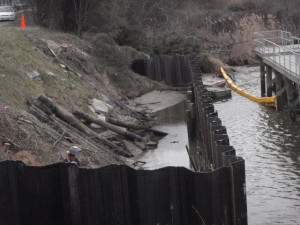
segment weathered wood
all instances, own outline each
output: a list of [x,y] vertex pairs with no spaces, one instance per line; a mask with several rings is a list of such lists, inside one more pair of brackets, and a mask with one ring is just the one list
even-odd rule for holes
[[40,121],[44,122],[48,122],[49,120],[49,115],[42,110],[37,106],[33,104],[34,105],[31,105],[29,109],[29,113],[30,113],[40,120]]
[[62,60],[57,57],[57,56],[51,48],[49,48],[50,52],[53,54],[54,58],[54,62],[56,62],[62,67],[65,69],[70,71],[77,75],[77,76],[81,77],[83,76],[74,69],[68,65]]
[[117,99],[112,95],[110,94],[106,94],[107,97],[120,108],[127,111],[134,117],[140,119],[143,115],[140,113],[131,108],[127,105],[123,103]]
[[275,93],[275,89],[274,86],[276,82],[276,78],[273,78],[267,85],[267,87],[270,87],[272,92],[273,90]]
[[131,140],[136,140],[134,139],[141,141],[142,139],[142,137],[125,129],[114,125],[101,120],[79,111],[80,110],[77,110],[73,111],[73,113],[74,115],[80,118],[84,118],[87,122],[94,123],[106,129],[110,130],[127,138]]
[[287,87],[285,86],[281,88],[276,94],[277,97],[279,97],[286,91]]
[[271,97],[272,95],[272,66],[271,68],[268,64],[266,67],[266,78],[267,82],[266,80],[267,84],[267,97]]
[[265,88],[266,90],[265,77],[265,66],[262,59],[260,59],[260,73],[261,89],[261,96],[264,97],[265,97],[266,92]]
[[91,130],[90,130],[83,124],[79,121],[70,113],[66,110],[60,106],[55,104],[52,100],[47,97],[43,95],[40,95],[38,98],[39,101],[44,104],[54,113],[65,121],[70,124],[77,129],[85,134],[90,135],[91,135]]
[[140,125],[138,125],[121,121],[113,118],[106,117],[106,122],[119,126],[129,128],[131,129],[142,130],[153,132],[153,134],[161,136],[165,136],[169,134],[168,133],[161,131],[156,130],[152,128]]
[[299,96],[297,96],[294,100],[292,104],[293,106],[293,108],[298,108],[299,102]]
[[[279,93],[283,86],[283,81],[282,76],[278,71],[274,71],[275,75],[276,83],[275,82],[276,92],[276,96]],[[277,101],[278,109],[279,111],[283,110],[284,106],[284,99],[282,94],[281,96],[277,96]]]
[[115,144],[108,140],[104,138],[100,135],[93,131],[74,117],[72,113],[69,112],[60,106],[55,104],[52,100],[47,97],[41,94],[38,98],[39,101],[47,106],[52,112],[56,114],[56,116],[60,118],[74,127],[83,133],[90,137],[94,137],[100,141],[120,154],[121,154],[127,157],[131,157],[132,155]]
[[[66,132],[64,138],[73,143],[72,139],[84,139],[84,145],[88,147],[84,148],[85,151],[86,149],[90,147],[98,150],[94,153],[100,152],[98,151],[101,150],[101,155],[99,155],[102,159],[103,157],[104,146],[99,144],[89,137],[62,120],[61,120],[57,117],[51,115],[50,117],[52,122],[51,123],[52,126],[60,132],[62,132],[60,131]],[[116,158],[114,154],[109,151],[106,151],[109,155],[118,160],[118,158]],[[106,161],[109,159],[105,159]]]
[[[89,152],[89,154],[93,154],[100,158],[104,161],[109,164],[113,164],[113,162],[108,159],[112,158],[116,160],[117,162],[124,163],[125,161],[121,159],[121,155],[117,152],[106,149],[102,142],[95,138],[91,138],[64,121],[60,119],[54,115],[50,115],[48,112],[48,108],[40,103],[36,102],[30,107],[30,113],[36,116],[39,120],[48,124],[50,128],[48,128],[45,126],[41,126],[41,127],[37,124],[29,121],[40,135],[44,135],[37,129],[39,128],[45,131],[49,135],[50,135],[55,139],[59,138],[61,133],[65,134],[60,136],[69,142],[66,142],[60,139],[60,143],[65,146],[70,147],[70,143],[79,142],[84,146],[83,150]],[[54,138],[51,133],[55,134],[57,136]],[[47,110],[47,114],[43,111],[43,110]],[[94,157],[94,160],[98,161],[98,159]],[[60,151],[61,152],[60,148],[56,148]],[[54,130],[50,129],[53,128]]]
[[284,77],[285,87],[286,85],[287,99],[287,104],[289,109],[293,109],[294,108],[293,105],[294,98],[293,87],[293,82],[286,77]]

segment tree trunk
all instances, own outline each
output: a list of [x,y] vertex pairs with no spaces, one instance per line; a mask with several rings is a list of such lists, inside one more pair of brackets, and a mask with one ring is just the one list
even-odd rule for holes
[[135,140],[141,141],[142,139],[142,137],[134,133],[128,131],[124,128],[119,127],[106,122],[101,120],[97,118],[95,118],[89,115],[84,113],[77,110],[76,109],[73,113],[75,116],[86,119],[87,122],[94,123],[101,126],[102,127],[112,131],[125,137],[131,140]]
[[121,121],[111,118],[106,117],[106,122],[119,126],[128,128],[140,130],[144,130],[152,132],[156,135],[164,136],[169,134],[168,133],[156,130],[145,126],[133,124]]
[[104,138],[100,135],[93,131],[89,128],[83,124],[72,115],[72,114],[61,107],[57,105],[51,100],[45,96],[41,94],[38,98],[38,100],[49,108],[52,112],[56,114],[56,116],[60,118],[80,131],[90,137],[94,137],[102,142],[106,145],[117,151],[118,153],[123,155],[127,157],[131,157],[132,155],[115,144]]

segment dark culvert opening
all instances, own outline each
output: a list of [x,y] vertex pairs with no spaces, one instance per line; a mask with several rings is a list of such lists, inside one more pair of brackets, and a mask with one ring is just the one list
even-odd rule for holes
[[133,61],[130,68],[136,73],[144,76],[147,76],[147,61],[143,59],[137,59]]

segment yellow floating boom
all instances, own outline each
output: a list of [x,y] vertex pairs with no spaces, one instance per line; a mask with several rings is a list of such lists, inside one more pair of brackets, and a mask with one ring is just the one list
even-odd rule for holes
[[235,91],[241,95],[250,99],[256,102],[261,103],[267,106],[271,106],[276,108],[277,110],[277,98],[276,96],[268,97],[260,97],[254,96],[251,94],[243,90],[236,86],[230,78],[225,72],[222,67],[220,69],[222,74],[226,81],[229,85],[231,89]]

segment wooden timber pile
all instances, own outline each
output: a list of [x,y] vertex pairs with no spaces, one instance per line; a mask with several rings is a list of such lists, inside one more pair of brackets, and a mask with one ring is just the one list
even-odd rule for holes
[[110,139],[92,129],[90,124],[95,124],[101,127],[103,131],[110,131],[113,135],[118,136],[126,140],[134,142],[139,142],[144,143],[144,138],[133,132],[142,130],[150,132],[160,135],[165,135],[165,133],[155,130],[145,126],[128,123],[112,118],[106,118],[106,120],[101,120],[95,117],[77,110],[70,112],[61,106],[57,105],[54,101],[44,95],[40,95],[33,103],[30,107],[29,112],[42,122],[47,124],[51,129],[50,133],[56,141],[55,145],[59,142],[63,143],[66,145],[72,145],[79,144],[86,153],[101,159],[100,165],[120,163],[122,164],[126,162],[128,158],[135,156],[133,152],[121,143]]

